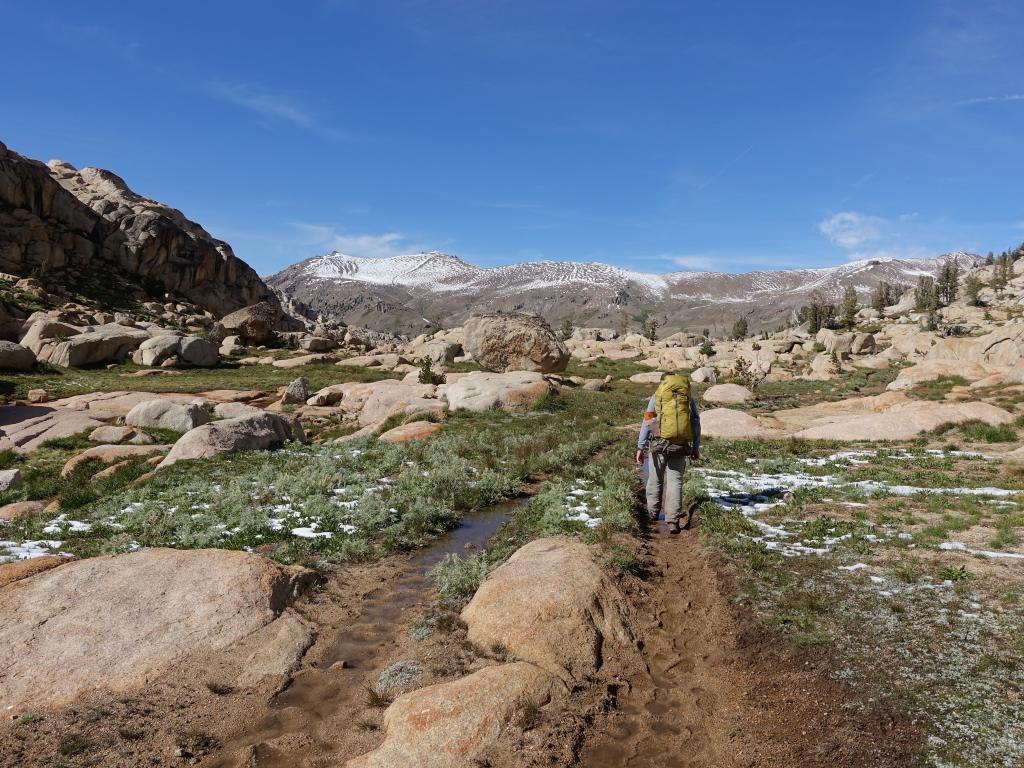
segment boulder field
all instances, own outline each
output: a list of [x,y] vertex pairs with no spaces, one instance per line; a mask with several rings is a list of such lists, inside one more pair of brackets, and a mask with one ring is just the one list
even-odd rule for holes
[[[447,412],[463,410],[481,412],[499,407],[512,412],[526,412],[540,397],[557,390],[557,385],[538,372],[520,371],[492,373],[478,371],[469,373],[449,373],[445,385],[420,384],[417,379],[400,381],[393,379],[364,383],[352,382],[328,386],[311,395],[305,405],[310,409],[336,408],[355,417],[360,427],[373,427],[393,416],[426,412],[442,418]],[[306,411],[300,409],[298,413],[301,417]]]
[[[297,623],[285,606],[306,573],[302,569],[282,567],[265,558],[239,551],[151,549],[133,553],[68,562],[0,587],[0,645],[6,650],[0,662],[0,711],[10,713],[65,704],[92,690],[124,691],[141,687],[193,654],[226,649],[268,627],[267,638],[280,638],[286,648],[295,648],[293,631],[278,631]],[[296,658],[266,649],[261,660],[276,659],[278,664],[265,663],[262,669],[268,674],[284,674]]]

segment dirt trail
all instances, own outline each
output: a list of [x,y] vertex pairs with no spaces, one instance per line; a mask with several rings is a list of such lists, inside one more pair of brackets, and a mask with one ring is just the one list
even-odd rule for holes
[[892,767],[912,765],[918,733],[881,713],[852,713],[848,694],[828,676],[826,660],[800,656],[744,618],[730,600],[723,565],[703,547],[695,530],[669,537],[663,526],[645,543],[651,566],[646,598],[639,607],[638,621],[644,644],[642,664],[628,675],[619,691],[617,706],[599,722],[585,744],[579,764],[588,768],[758,768]]

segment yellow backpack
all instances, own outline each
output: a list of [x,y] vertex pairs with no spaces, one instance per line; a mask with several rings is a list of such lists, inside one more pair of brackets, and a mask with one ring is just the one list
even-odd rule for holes
[[690,397],[690,381],[687,375],[671,374],[660,383],[655,394],[655,398],[658,432],[657,436],[676,444],[685,444],[692,443],[693,433],[690,417],[689,401]]

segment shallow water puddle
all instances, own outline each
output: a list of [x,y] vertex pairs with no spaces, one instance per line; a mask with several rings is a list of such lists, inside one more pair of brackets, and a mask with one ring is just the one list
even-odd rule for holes
[[296,674],[288,687],[275,696],[267,713],[253,725],[251,730],[235,739],[234,747],[252,749],[252,765],[286,768],[297,764],[295,756],[281,750],[282,739],[272,750],[265,744],[290,734],[308,735],[318,729],[318,723],[350,709],[359,709],[367,686],[373,685],[370,673],[383,662],[397,632],[405,632],[405,618],[413,611],[425,609],[435,592],[428,572],[447,556],[483,546],[528,498],[524,497],[494,505],[464,518],[459,526],[410,558],[396,577],[362,598],[360,614],[333,637],[332,643],[317,666],[308,666]]

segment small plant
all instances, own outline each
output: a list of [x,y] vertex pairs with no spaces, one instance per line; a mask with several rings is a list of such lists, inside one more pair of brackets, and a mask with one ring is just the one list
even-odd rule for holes
[[971,579],[974,576],[963,566],[958,567],[950,565],[942,569],[939,573],[939,578],[945,581],[959,582]]
[[453,554],[447,556],[429,572],[437,587],[439,604],[454,611],[460,610],[469,600],[483,582],[487,575],[493,568],[484,552],[468,557],[463,557]]
[[371,686],[366,686],[366,695],[364,700],[366,707],[382,709],[387,707],[392,703],[393,699],[389,694],[382,692]]
[[216,695],[221,696],[227,695],[233,692],[234,688],[232,686],[216,681],[207,681],[206,686],[210,692]]
[[361,730],[370,732],[379,730],[380,726],[376,723],[366,719],[364,719],[357,722],[357,727]]
[[30,725],[39,722],[43,719],[41,715],[35,712],[30,711],[22,714],[14,719],[15,724],[21,726]]
[[731,376],[753,391],[757,389],[768,374],[757,367],[756,367],[745,357],[737,357]]
[[519,723],[521,728],[525,731],[535,728],[539,723],[541,719],[541,708],[533,699],[527,698],[520,704],[519,717]]
[[1017,438],[1016,430],[1006,425],[991,425],[980,422],[973,422],[961,426],[960,431],[964,438],[971,442],[1000,443],[1014,442]]
[[564,318],[561,323],[559,331],[559,340],[564,341],[570,339],[574,331],[572,320],[568,318]]
[[910,584],[918,582],[921,578],[922,572],[920,563],[915,559],[911,559],[894,564],[891,569],[895,578],[902,582]]
[[699,349],[700,354],[706,359],[709,359],[717,353],[715,348],[709,338],[705,338]]
[[496,656],[503,657],[508,655],[508,649],[501,641],[496,641],[491,644],[490,649],[491,653]]
[[842,365],[837,352],[834,349],[830,355],[830,369],[832,373],[838,375],[842,373]]
[[534,403],[531,410],[535,411],[552,413],[566,410],[568,406],[566,402],[557,394],[549,392],[544,392]]
[[0,469],[8,469],[17,465],[20,459],[19,455],[14,451],[10,449],[0,450]]
[[444,384],[446,380],[445,374],[436,372],[433,369],[431,360],[428,358],[423,358],[419,363],[419,369],[418,380],[420,384],[439,385]]
[[619,544],[613,544],[607,550],[604,562],[607,567],[620,573],[637,576],[642,576],[643,570],[640,560],[632,549]]
[[919,383],[910,389],[907,393],[913,398],[929,400],[942,400],[956,387],[966,386],[968,382],[963,377],[955,375],[944,375],[932,380]]
[[82,450],[89,447],[94,444],[88,438],[87,433],[80,433],[80,434],[64,437],[54,438],[44,441],[39,448],[54,450]]
[[120,727],[117,732],[121,738],[127,741],[137,741],[143,739],[145,735],[144,731],[132,729],[127,727]]
[[63,735],[60,740],[59,747],[59,753],[65,757],[71,757],[79,755],[89,750],[92,746],[92,742],[82,735],[76,732],[71,732]]

